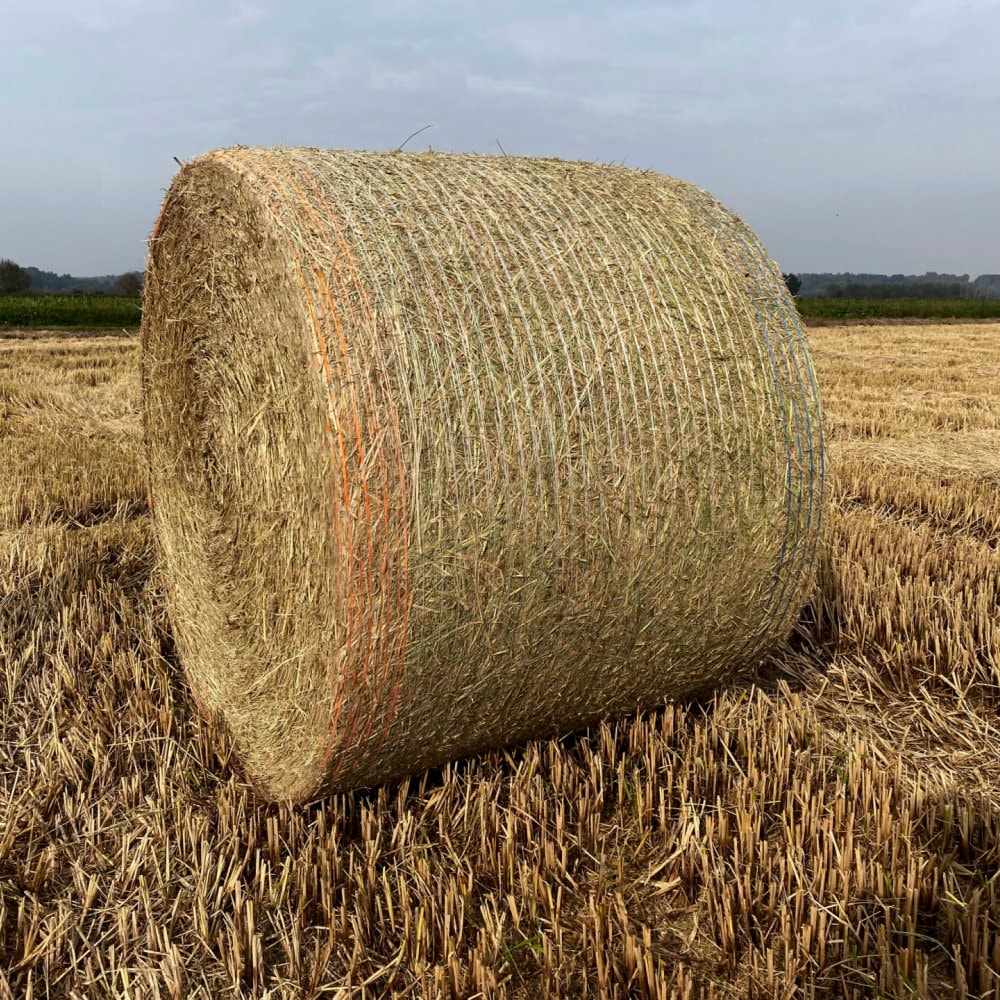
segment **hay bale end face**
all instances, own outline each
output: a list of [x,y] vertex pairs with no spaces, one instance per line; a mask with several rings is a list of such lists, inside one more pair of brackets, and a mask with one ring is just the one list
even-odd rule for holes
[[808,593],[821,525],[823,453],[819,404],[808,351],[781,276],[749,229],[704,191],[662,175],[583,163],[509,157],[239,148],[212,152],[185,165],[169,190],[152,240],[142,326],[143,408],[154,514],[177,649],[199,705],[224,717],[256,787],[267,797],[305,800],[328,790],[369,785],[472,752],[548,735],[716,685],[759,660],[783,640]]

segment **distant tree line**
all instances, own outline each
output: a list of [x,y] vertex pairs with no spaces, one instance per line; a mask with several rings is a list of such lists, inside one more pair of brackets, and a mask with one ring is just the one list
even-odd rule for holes
[[868,299],[913,298],[928,299],[957,299],[972,298],[969,285],[964,285],[958,282],[915,282],[911,284],[871,283],[832,283],[826,287],[826,297]]
[[868,299],[899,298],[955,299],[1000,299],[1000,274],[984,274],[972,281],[968,274],[959,275],[928,272],[922,275],[855,273],[848,272],[836,274],[800,272],[796,275],[785,275],[786,281],[793,277],[799,284],[798,294],[803,297],[824,297]]
[[23,267],[8,258],[0,261],[0,295],[24,293],[101,294],[135,297],[142,293],[142,272],[135,271],[118,274],[90,277],[77,277],[67,274],[62,275],[32,267]]
[[13,261],[9,259],[0,259],[0,294],[7,295],[27,291],[30,287],[30,278],[26,271]]

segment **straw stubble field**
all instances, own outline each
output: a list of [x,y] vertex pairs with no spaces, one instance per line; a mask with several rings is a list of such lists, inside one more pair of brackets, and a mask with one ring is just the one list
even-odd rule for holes
[[179,673],[161,600],[139,451],[136,344],[132,338],[23,336],[0,340],[0,684],[0,997],[443,996],[1000,997],[1000,768],[997,541],[1000,536],[1000,325],[816,328],[810,334],[827,412],[834,503],[824,552],[821,592],[803,617],[791,655],[766,666],[757,682],[567,738],[477,757],[376,791],[336,796],[302,809],[258,804],[234,765],[224,733],[196,716]]

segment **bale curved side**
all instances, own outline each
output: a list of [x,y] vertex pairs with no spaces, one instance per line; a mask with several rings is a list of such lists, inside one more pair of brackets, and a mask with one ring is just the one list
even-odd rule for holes
[[222,712],[258,789],[270,797],[304,799],[326,790],[374,783],[473,751],[573,729],[594,720],[709,687],[754,664],[783,640],[811,585],[823,504],[823,448],[819,402],[808,351],[783,279],[750,230],[704,191],[660,175],[582,163],[506,157],[238,148],[210,153],[184,166],[169,191],[151,244],[142,327],[143,405],[155,517],[177,647],[202,708]]

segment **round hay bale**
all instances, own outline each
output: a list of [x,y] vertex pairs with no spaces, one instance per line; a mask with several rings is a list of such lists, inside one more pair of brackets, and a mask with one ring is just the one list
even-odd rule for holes
[[823,447],[817,387],[796,311],[777,269],[747,226],[701,189],[655,173],[558,160],[460,155],[237,148],[212,152],[184,165],[168,192],[151,244],[142,327],[143,407],[155,520],[177,650],[199,705],[223,716],[254,785],[267,797],[303,800],[327,791],[369,785],[476,751],[572,730],[596,720],[711,687],[758,662],[784,640],[811,587],[823,505]]

